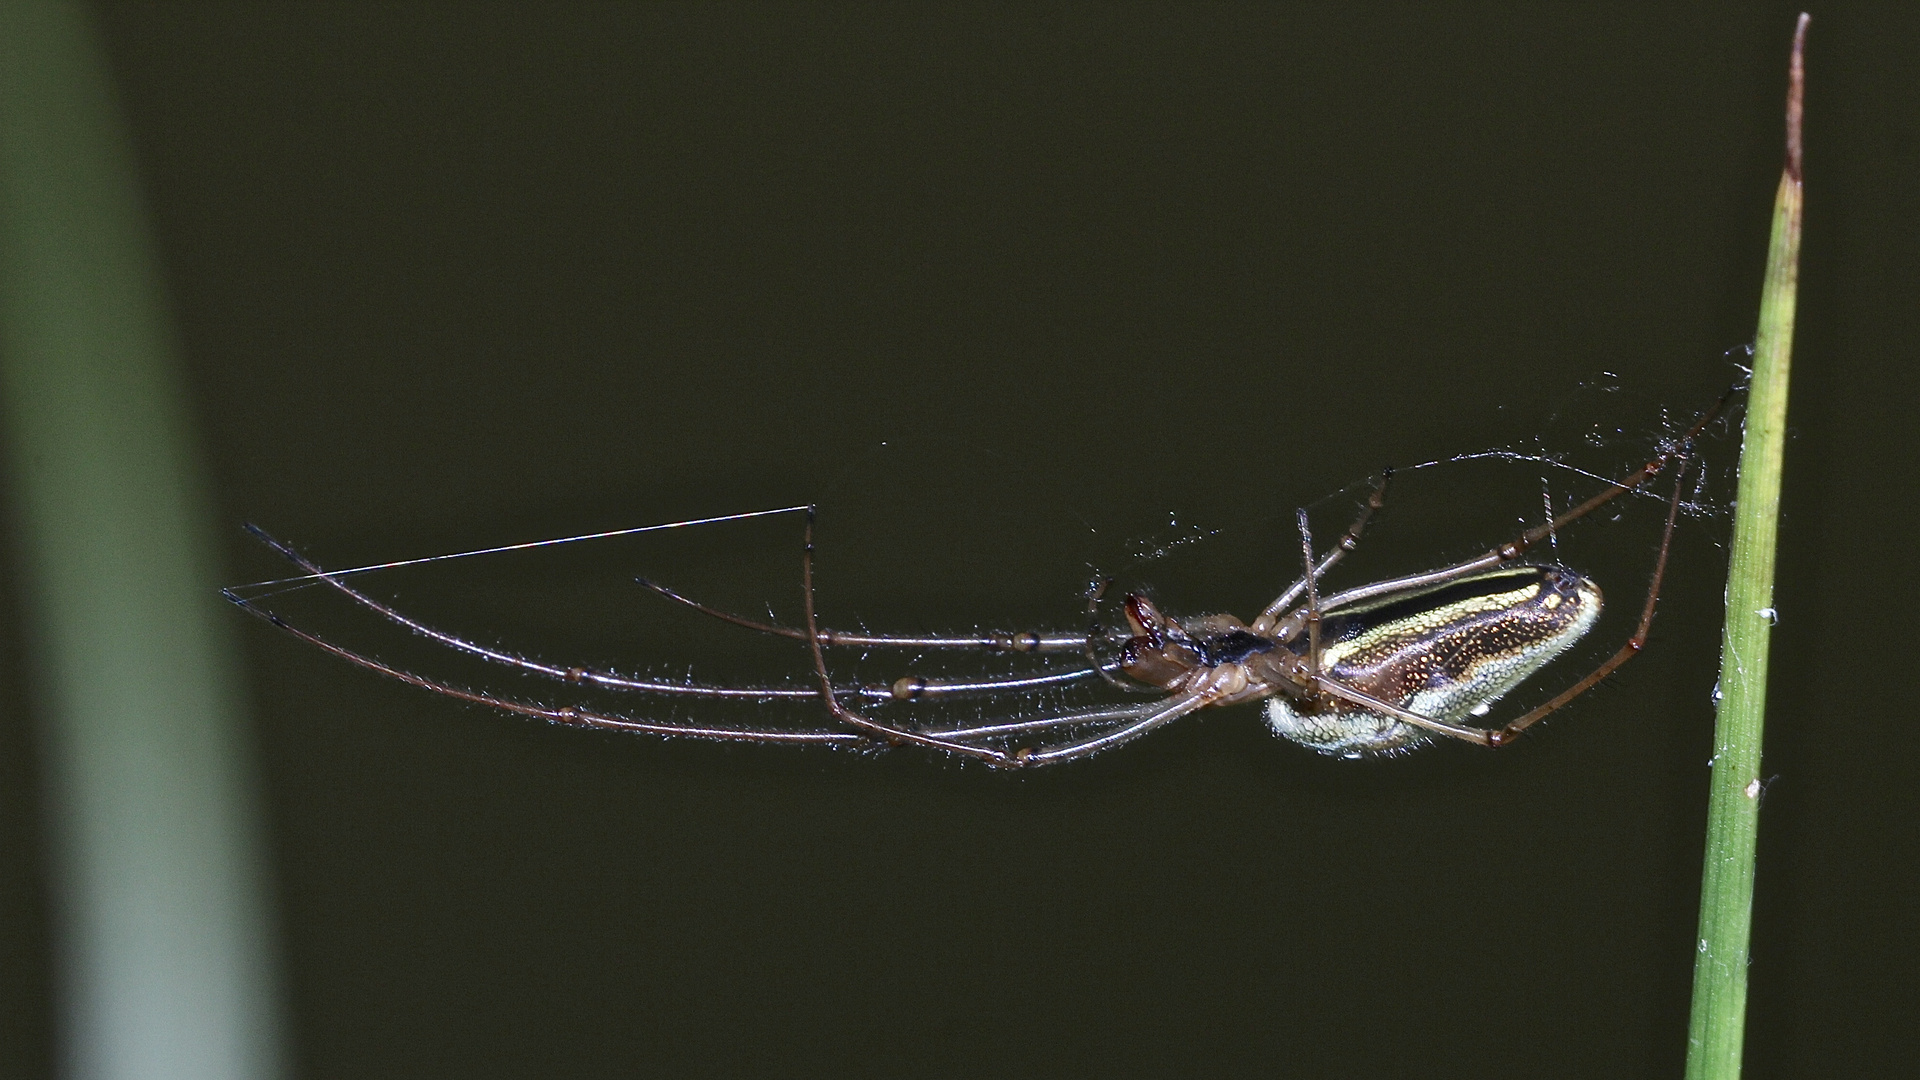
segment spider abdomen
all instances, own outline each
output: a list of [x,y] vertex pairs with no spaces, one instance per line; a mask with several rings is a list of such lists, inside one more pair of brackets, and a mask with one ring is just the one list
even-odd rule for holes
[[[1429,718],[1456,723],[1478,715],[1582,637],[1596,621],[1603,603],[1597,584],[1567,567],[1521,564],[1326,610],[1321,620],[1321,667],[1328,677],[1372,697]],[[1432,732],[1356,704],[1302,701],[1283,693],[1267,699],[1267,720],[1277,734],[1323,753],[1353,757],[1407,750],[1430,740]],[[1303,635],[1286,646],[1304,656],[1307,646]]]

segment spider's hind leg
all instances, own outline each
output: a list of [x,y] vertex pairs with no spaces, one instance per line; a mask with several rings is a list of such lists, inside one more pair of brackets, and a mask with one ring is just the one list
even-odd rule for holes
[[1691,452],[1693,441],[1705,430],[1739,386],[1734,386],[1708,407],[1682,435],[1636,470],[1612,482],[1608,488],[1567,511],[1482,554],[1447,567],[1370,584],[1342,592],[1324,601],[1329,609],[1407,590],[1449,582],[1482,571],[1491,570],[1520,560],[1537,544],[1627,493],[1640,489],[1678,459]]
[[1591,672],[1547,702],[1499,728],[1488,729],[1468,726],[1423,715],[1349,686],[1329,674],[1315,673],[1314,682],[1321,691],[1370,711],[1436,733],[1490,747],[1507,746],[1533,724],[1588,691],[1640,652],[1647,639],[1662,585],[1686,477],[1689,448],[1683,445],[1671,455],[1679,466],[1668,505],[1660,544],[1637,628],[1623,646]]
[[1690,441],[1675,452],[1677,467],[1673,493],[1670,498],[1661,541],[1639,622],[1634,632],[1622,647],[1585,677],[1547,702],[1497,730],[1489,732],[1488,746],[1504,745],[1532,725],[1592,688],[1641,651],[1648,636],[1662,585],[1686,477]]
[[[1268,606],[1255,621],[1252,628],[1258,633],[1269,633],[1302,594],[1316,588],[1318,579],[1324,576],[1349,553],[1357,549],[1360,540],[1373,517],[1383,506],[1386,493],[1395,471],[1390,467],[1384,470],[1358,515],[1329,552],[1316,566],[1312,558],[1310,538],[1307,543],[1308,553],[1304,575]],[[1301,527],[1305,529],[1303,509]]]

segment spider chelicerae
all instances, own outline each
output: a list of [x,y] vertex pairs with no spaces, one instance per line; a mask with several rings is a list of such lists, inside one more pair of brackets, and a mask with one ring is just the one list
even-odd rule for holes
[[[299,569],[302,576],[222,591],[244,611],[357,666],[441,695],[563,725],[682,738],[881,749],[911,745],[1004,768],[1038,767],[1089,757],[1206,708],[1259,701],[1275,734],[1323,753],[1353,758],[1407,751],[1444,736],[1492,748],[1502,745],[1597,684],[1641,650],[1654,616],[1694,442],[1725,403],[1725,396],[1649,460],[1574,507],[1472,559],[1323,596],[1319,581],[1359,545],[1368,523],[1384,503],[1391,472],[1383,474],[1352,524],[1326,552],[1316,550],[1303,509],[1298,515],[1302,576],[1249,622],[1224,613],[1172,618],[1138,592],[1121,598],[1127,634],[1104,630],[1097,617],[1105,585],[1088,591],[1089,627],[1081,632],[930,637],[844,632],[819,625],[813,589],[813,507],[796,507],[600,534],[596,537],[783,513],[801,513],[806,523],[801,561],[804,626],[780,626],[717,610],[649,580],[641,583],[679,604],[744,628],[805,643],[812,663],[811,684],[728,686],[643,678],[602,668],[550,664],[428,626],[348,583],[352,575],[431,559],[330,572],[253,525],[248,531]],[[415,635],[492,663],[580,687],[684,699],[816,700],[829,724],[807,729],[655,721],[572,705],[549,705],[462,687],[396,667],[292,624],[263,605],[262,587],[318,582]],[[1599,615],[1603,596],[1594,581],[1564,566],[1524,561],[1531,550],[1560,530],[1669,471],[1675,474],[1662,535],[1637,627],[1627,641],[1590,672],[1538,707],[1496,727],[1469,723],[1588,632]],[[886,685],[838,685],[827,661],[832,649],[1076,654],[1077,665],[1038,674],[964,681],[905,677]],[[879,702],[1019,695],[1100,679],[1140,700],[967,725],[885,722],[871,715]],[[487,552],[585,539],[575,536]]]

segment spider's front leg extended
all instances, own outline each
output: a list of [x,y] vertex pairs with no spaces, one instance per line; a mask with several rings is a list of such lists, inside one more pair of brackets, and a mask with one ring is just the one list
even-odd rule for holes
[[228,598],[246,612],[295,637],[366,670],[445,697],[566,726],[717,741],[845,746],[859,743],[861,736],[842,731],[790,730],[654,722],[570,706],[553,707],[472,690],[409,672],[332,642],[289,623],[270,610],[230,592]]

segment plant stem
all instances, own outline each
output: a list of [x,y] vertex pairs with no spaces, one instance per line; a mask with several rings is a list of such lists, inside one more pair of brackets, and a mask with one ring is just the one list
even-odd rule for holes
[[278,1073],[276,982],[260,826],[233,655],[217,598],[214,549],[157,262],[143,221],[135,171],[86,10],[73,0],[0,0],[0,419],[35,669],[57,954],[62,1075],[105,1078],[160,1077],[255,1080]]
[[1791,347],[1795,315],[1803,200],[1801,120],[1804,91],[1804,43],[1809,17],[1800,15],[1793,40],[1787,106],[1786,163],[1777,193],[1755,345],[1754,367],[1740,460],[1710,793],[1706,851],[1686,1076],[1691,1080],[1734,1080],[1741,1072],[1758,813],[1761,790],[1760,770],[1770,630],[1774,620],[1773,587]]

